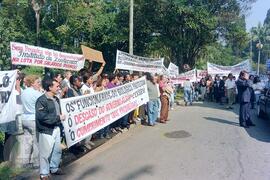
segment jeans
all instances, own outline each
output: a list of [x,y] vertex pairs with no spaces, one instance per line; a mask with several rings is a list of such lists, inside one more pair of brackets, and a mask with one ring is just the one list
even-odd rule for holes
[[158,100],[158,107],[157,118],[160,118],[161,108],[161,101],[159,97]]
[[192,103],[192,94],[191,90],[184,89],[184,99],[186,103],[189,103],[187,102]]
[[158,99],[154,99],[156,100],[150,100],[147,105],[148,119],[150,125],[154,125],[156,121],[158,116],[158,112],[159,106]]
[[200,88],[201,94],[201,98],[203,102],[205,98],[206,88],[206,87],[201,86]]
[[174,103],[174,93],[171,93],[170,98],[170,108],[172,108]]
[[59,127],[55,127],[52,135],[47,134],[39,133],[39,141],[38,141],[40,156],[40,174],[41,176],[45,176],[49,175],[50,171],[53,173],[54,173],[58,170],[61,159],[62,151],[60,144],[61,144],[60,133],[60,129]]
[[129,126],[128,120],[129,118],[129,114],[127,114],[121,118],[121,120],[120,127],[123,128],[128,128]]
[[257,106],[259,102],[259,97],[260,99],[261,94],[255,94],[255,98],[256,104],[255,102],[256,106]]
[[38,153],[39,155],[38,149],[36,131],[36,124],[35,120],[23,120],[22,123],[23,128],[24,132],[22,145],[20,147],[20,153],[23,157],[23,163],[24,165],[28,164],[33,163],[34,166],[38,166],[39,162],[38,161]]

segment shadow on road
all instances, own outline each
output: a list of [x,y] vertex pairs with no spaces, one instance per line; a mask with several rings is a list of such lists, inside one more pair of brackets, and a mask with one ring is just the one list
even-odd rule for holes
[[[252,110],[251,108],[251,117],[252,121],[257,125],[254,127],[247,128],[245,129],[249,136],[259,141],[269,143],[270,141],[270,121],[266,119],[262,119],[258,118],[256,114],[256,110]],[[225,105],[221,105],[216,103],[210,102],[204,102],[202,103],[194,103],[194,106],[197,106],[207,108],[212,108],[227,111],[231,111],[235,113],[237,116],[239,113],[239,104],[234,105],[234,109],[232,110],[227,110],[225,107]],[[230,121],[230,120],[213,117],[203,117],[207,120],[216,122],[221,123],[227,124],[235,126],[239,126],[238,119],[237,120],[236,118],[237,122]]]
[[239,126],[239,123],[234,122],[227,120],[217,118],[209,117],[204,117],[206,120],[213,121],[215,122],[227,124],[235,126]]
[[[95,166],[93,167],[89,167],[91,168],[87,169],[83,172],[82,173],[77,171],[76,174],[76,179],[81,180],[85,179],[89,179],[89,177],[92,177],[90,176],[96,173],[102,169],[100,166]],[[63,176],[53,176],[53,178],[51,179],[58,180],[68,179],[68,177],[70,174],[71,171],[72,173],[75,168],[76,170],[77,168],[76,166],[76,168],[73,166],[74,167],[69,167],[66,169],[64,169],[64,172],[67,174]]]
[[121,180],[126,180],[137,179],[141,176],[147,174],[153,174],[153,166],[149,165],[145,166],[144,166],[133,172],[127,175],[120,179]]

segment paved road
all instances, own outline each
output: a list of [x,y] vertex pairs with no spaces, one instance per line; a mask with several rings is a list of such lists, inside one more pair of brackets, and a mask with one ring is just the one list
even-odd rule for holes
[[[234,180],[270,180],[270,121],[253,118],[257,126],[249,129],[244,129],[238,126],[238,116],[236,112],[237,108],[233,111],[228,111],[218,104],[210,103],[198,103],[190,107],[185,107],[179,106],[169,113],[171,121],[166,124],[159,124],[154,127],[149,127],[145,126],[132,128],[129,132],[119,135],[100,147],[65,168],[67,175],[58,179],[69,179],[117,180],[127,180],[131,179],[146,180]],[[169,138],[165,134],[173,131],[180,131],[178,135],[184,138]]]

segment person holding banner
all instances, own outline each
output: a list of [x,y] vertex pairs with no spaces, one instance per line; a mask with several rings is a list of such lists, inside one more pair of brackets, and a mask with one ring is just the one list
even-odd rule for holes
[[71,86],[70,85],[70,81],[69,83],[70,78],[72,75],[71,71],[66,71],[64,74],[64,78],[62,82],[61,81],[61,86],[62,90],[64,88],[70,88]]
[[62,151],[61,146],[60,131],[60,127],[61,121],[65,121],[65,115],[61,114],[60,104],[59,100],[56,96],[59,89],[59,84],[57,81],[49,79],[44,79],[42,82],[43,88],[47,92],[37,99],[35,108],[36,110],[36,126],[38,134],[38,146],[40,154],[40,178],[45,180],[49,179],[49,174],[60,175],[64,174],[62,170],[59,167],[61,159]]
[[206,82],[206,89],[207,97],[208,101],[211,101],[212,103],[213,99],[213,82],[212,77],[213,76],[209,75]]
[[200,81],[200,88],[201,100],[204,101],[206,92],[206,83],[205,78],[202,78]]
[[168,121],[169,104],[169,101],[170,95],[172,92],[172,88],[168,86],[168,82],[167,78],[161,75],[160,78],[159,86],[161,95],[160,100],[161,98],[161,105],[160,122],[162,123],[166,123],[166,121]]
[[26,89],[22,91],[21,98],[22,103],[23,107],[22,122],[24,133],[24,138],[28,137],[29,139],[24,143],[23,147],[24,155],[28,157],[27,158],[23,163],[26,165],[30,165],[30,163],[34,166],[38,166],[38,151],[36,135],[36,124],[35,120],[36,118],[35,116],[36,112],[35,105],[37,100],[42,94],[40,90],[41,90],[41,84],[40,79],[38,76],[34,75],[29,75],[25,77],[25,84],[27,88]]
[[149,102],[147,104],[148,122],[149,127],[150,126],[154,126],[156,122],[158,115],[158,97],[158,91],[156,87],[156,83],[154,78],[150,73],[146,73],[147,87],[149,96]]

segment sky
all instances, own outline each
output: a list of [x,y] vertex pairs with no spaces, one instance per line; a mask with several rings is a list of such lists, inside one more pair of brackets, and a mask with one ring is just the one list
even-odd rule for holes
[[269,8],[270,10],[270,0],[257,0],[257,2],[253,4],[251,11],[249,15],[246,19],[246,24],[247,30],[248,32],[251,28],[252,27],[257,26],[260,21],[263,25],[264,20],[266,17],[266,15]]

